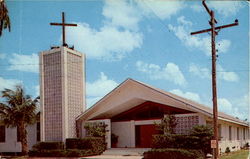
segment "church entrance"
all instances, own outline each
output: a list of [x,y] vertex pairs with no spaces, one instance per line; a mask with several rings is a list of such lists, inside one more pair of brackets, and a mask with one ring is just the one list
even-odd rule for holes
[[135,135],[136,143],[136,147],[141,148],[148,148],[152,147],[152,135],[157,134],[157,130],[155,129],[155,125],[136,125],[135,128]]

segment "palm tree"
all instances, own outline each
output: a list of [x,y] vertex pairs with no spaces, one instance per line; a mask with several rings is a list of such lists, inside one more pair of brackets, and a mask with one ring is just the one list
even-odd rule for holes
[[0,0],[0,37],[2,34],[3,29],[4,29],[8,28],[10,32],[11,27],[10,26],[10,19],[8,14],[8,10],[7,8],[4,0]]
[[6,100],[2,103],[0,103],[0,119],[3,124],[8,127],[17,127],[19,133],[20,143],[21,141],[22,153],[23,155],[27,155],[28,151],[27,136],[27,132],[26,127],[30,124],[34,124],[36,121],[36,108],[38,104],[39,100],[39,97],[35,98],[37,99],[32,100],[30,96],[25,94],[23,87],[21,85],[17,85],[14,90],[9,89],[5,89],[1,92],[3,100],[0,101]]

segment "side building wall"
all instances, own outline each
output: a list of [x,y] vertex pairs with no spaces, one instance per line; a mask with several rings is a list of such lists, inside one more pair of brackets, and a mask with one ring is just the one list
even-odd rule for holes
[[[21,152],[21,143],[17,141],[17,129],[16,127],[12,128],[9,128],[5,127],[5,142],[0,142],[0,152]],[[33,145],[37,143],[37,124],[33,124],[35,125],[29,125],[27,128],[27,134],[28,146],[29,150],[31,149]]]
[[[219,120],[218,124],[219,146],[219,152],[221,153],[225,153],[227,146],[230,150],[231,151],[235,151],[239,150],[243,147],[244,147],[246,143],[250,143],[250,137],[249,130],[249,126],[245,126],[230,122]],[[206,118],[206,124],[212,126],[212,119],[208,117],[204,117]]]
[[[221,153],[225,153],[227,146],[230,150],[231,151],[235,151],[239,150],[243,147],[244,147],[246,143],[250,143],[249,129],[246,127],[230,123],[228,123],[222,122],[221,124],[220,122],[221,128],[221,138],[219,142],[219,148]],[[230,130],[228,129],[231,129],[231,136],[230,134]]]

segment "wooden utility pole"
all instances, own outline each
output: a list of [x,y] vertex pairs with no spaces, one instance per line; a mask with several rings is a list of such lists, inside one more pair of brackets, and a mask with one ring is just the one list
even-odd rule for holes
[[65,26],[77,26],[77,24],[73,24],[65,23],[65,19],[64,12],[62,12],[62,23],[50,23],[50,25],[62,26],[62,40],[63,44],[61,45],[65,46],[69,46],[66,44],[65,29]]
[[217,22],[214,16],[214,11],[209,9],[206,4],[205,1],[206,0],[203,0],[202,3],[206,10],[210,16],[210,20],[209,23],[211,27],[210,29],[200,30],[202,31],[192,32],[191,35],[193,35],[207,32],[211,32],[211,36],[212,56],[212,86],[213,104],[213,125],[214,135],[213,139],[216,143],[216,145],[217,146],[213,147],[213,158],[216,159],[217,159],[219,155],[218,146],[218,116],[217,99],[217,95],[216,76],[216,57],[217,59],[216,50],[216,45],[215,38],[218,34],[217,30],[238,25],[238,21],[236,18],[235,23],[230,24],[217,27],[215,27],[215,25]]

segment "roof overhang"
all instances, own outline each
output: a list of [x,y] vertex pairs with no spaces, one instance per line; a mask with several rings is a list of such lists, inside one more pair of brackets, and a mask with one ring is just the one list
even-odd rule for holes
[[[149,101],[165,105],[194,112],[200,113],[209,117],[212,117],[212,109],[200,104],[173,94],[153,87],[137,81],[130,79],[128,79],[122,83],[117,87],[105,96],[90,108],[80,115],[76,120],[81,120],[102,119],[112,118],[114,116],[119,114],[147,101]],[[219,119],[222,120],[246,126],[248,126],[248,124],[240,120],[226,114],[219,112]]]

